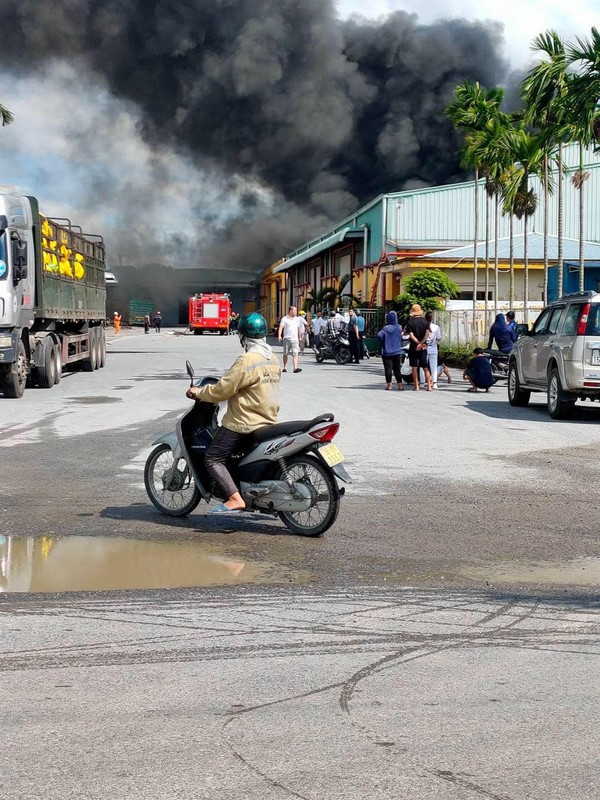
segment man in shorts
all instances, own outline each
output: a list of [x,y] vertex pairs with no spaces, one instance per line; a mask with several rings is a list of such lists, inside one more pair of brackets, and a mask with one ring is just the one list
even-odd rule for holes
[[298,373],[302,371],[298,366],[298,358],[300,342],[300,327],[304,328],[303,322],[301,323],[297,314],[297,309],[294,305],[289,307],[288,314],[281,319],[278,331],[278,339],[283,342],[283,368],[282,372],[287,372],[287,365],[289,353],[292,355],[294,369],[293,372]]

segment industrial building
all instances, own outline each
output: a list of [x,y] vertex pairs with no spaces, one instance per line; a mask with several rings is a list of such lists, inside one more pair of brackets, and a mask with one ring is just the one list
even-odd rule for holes
[[[488,272],[488,303],[509,301],[507,273],[510,218],[500,213],[495,231],[495,201],[489,199],[482,179],[478,184],[478,244],[474,258],[474,215],[475,181],[439,186],[380,195],[313,240],[307,242],[266,269],[261,278],[259,306],[272,325],[290,303],[302,307],[306,300],[325,288],[338,288],[344,276],[350,275],[341,294],[354,294],[365,307],[383,306],[403,291],[403,282],[418,269],[435,268],[445,270],[460,288],[459,300],[473,301],[473,269],[478,266],[477,300],[485,303],[485,273]],[[523,302],[524,227],[527,223],[532,276],[529,281],[529,301],[539,305],[543,300],[543,255],[544,205],[540,181],[533,176],[530,183],[538,198],[537,211],[525,221],[513,218],[514,258],[516,298]],[[572,183],[572,177],[580,169],[579,146],[572,145],[564,147],[563,218],[565,289],[571,289],[578,280],[579,266],[578,257],[580,193]],[[600,281],[600,155],[590,148],[585,151],[584,167],[589,176],[584,183],[584,258],[590,271],[585,284],[597,288]],[[556,190],[548,197],[548,258],[550,266],[557,263],[558,195]],[[495,280],[495,240],[498,244],[498,285]],[[557,291],[555,272],[550,271],[550,290]],[[557,172],[555,168],[550,171],[556,185]]]

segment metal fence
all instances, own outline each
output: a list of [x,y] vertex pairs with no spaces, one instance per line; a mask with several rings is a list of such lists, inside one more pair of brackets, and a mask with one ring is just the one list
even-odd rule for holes
[[[488,337],[490,328],[494,321],[496,315],[494,311],[453,310],[435,312],[435,321],[441,329],[443,345],[452,346],[487,346]],[[529,308],[529,324],[533,323],[542,309],[541,303],[539,309]],[[524,321],[522,313],[516,311],[516,322],[520,323]]]

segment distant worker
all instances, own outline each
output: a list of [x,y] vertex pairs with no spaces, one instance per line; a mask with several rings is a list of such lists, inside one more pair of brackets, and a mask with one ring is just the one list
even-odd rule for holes
[[155,332],[159,333],[161,332],[162,320],[161,312],[157,310],[154,318],[154,322]]
[[144,330],[145,334],[149,334],[150,327],[151,323],[150,315],[146,314],[144,318]]
[[113,322],[116,334],[120,333],[122,315],[115,311],[113,317]]

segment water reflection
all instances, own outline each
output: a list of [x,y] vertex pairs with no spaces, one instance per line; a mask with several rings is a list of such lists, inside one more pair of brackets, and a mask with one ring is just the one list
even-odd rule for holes
[[233,558],[194,541],[149,541],[117,537],[53,536],[27,537],[0,536],[0,592],[52,592],[195,587],[247,583],[264,583],[276,580],[270,565]]

